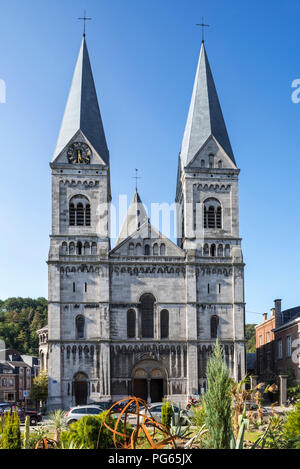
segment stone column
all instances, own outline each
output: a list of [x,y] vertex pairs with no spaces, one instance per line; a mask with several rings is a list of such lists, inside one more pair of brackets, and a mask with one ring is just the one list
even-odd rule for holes
[[147,404],[151,404],[151,398],[150,387],[151,379],[149,378],[147,378]]
[[279,375],[280,381],[280,406],[286,406],[287,402],[287,380],[288,376],[286,375]]
[[257,386],[258,382],[258,376],[256,375],[250,375],[250,388],[253,389]]

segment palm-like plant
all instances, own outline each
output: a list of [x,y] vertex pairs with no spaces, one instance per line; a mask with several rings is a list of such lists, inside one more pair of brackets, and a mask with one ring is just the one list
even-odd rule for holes
[[49,421],[50,426],[54,429],[55,433],[55,439],[59,447],[60,443],[60,438],[61,432],[67,429],[67,425],[66,412],[60,409],[59,409],[55,411],[54,411],[49,414],[50,422]]

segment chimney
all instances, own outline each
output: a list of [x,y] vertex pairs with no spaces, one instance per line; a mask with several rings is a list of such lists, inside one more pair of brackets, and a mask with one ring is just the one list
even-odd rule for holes
[[266,321],[267,319],[268,314],[267,313],[263,313],[262,315],[263,317],[263,321]]
[[274,299],[275,311],[275,326],[278,327],[282,324],[281,306],[281,299],[276,299],[275,301]]
[[272,308],[270,309],[271,317],[272,318],[276,317],[275,316],[275,308]]

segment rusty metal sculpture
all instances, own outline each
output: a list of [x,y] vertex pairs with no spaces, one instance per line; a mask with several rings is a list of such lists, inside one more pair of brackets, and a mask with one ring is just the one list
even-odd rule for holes
[[[104,426],[113,433],[113,440],[115,448],[132,449],[137,449],[142,448],[147,441],[151,449],[176,448],[175,436],[171,435],[167,427],[154,419],[145,401],[136,397],[126,397],[117,402],[110,408],[104,421]],[[127,422],[133,418],[136,422]],[[102,437],[100,431],[99,439]],[[112,419],[113,415],[116,418]]]
[[52,449],[57,449],[58,445],[58,444],[56,441],[56,440],[45,438],[43,438],[36,443],[35,448],[36,450],[41,449],[45,450]]

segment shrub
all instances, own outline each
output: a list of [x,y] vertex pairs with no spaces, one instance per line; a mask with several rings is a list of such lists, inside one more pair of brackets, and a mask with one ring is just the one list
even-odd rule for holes
[[161,418],[162,424],[168,428],[170,428],[172,415],[173,411],[172,405],[170,401],[165,401],[164,399],[163,404],[161,410]]
[[283,428],[285,439],[286,439],[288,448],[295,449],[300,449],[300,401],[295,406],[294,410],[288,413],[286,421]]
[[226,449],[230,448],[230,443],[232,435],[231,412],[232,412],[231,381],[228,367],[224,362],[222,350],[217,338],[214,350],[207,363],[207,377],[208,389],[203,399],[205,411],[205,423],[208,430],[207,441],[207,447],[211,449]]
[[201,427],[202,428],[205,423],[205,411],[204,406],[196,406],[192,408],[193,416],[191,417],[192,425],[196,426],[199,431]]
[[300,399],[300,385],[293,387],[289,387],[287,391],[288,395],[288,398],[293,398],[297,400]]
[[[96,416],[87,416],[83,417],[76,422],[70,425],[69,430],[61,433],[61,440],[62,446],[66,448],[72,444],[85,449],[108,449],[114,447],[113,438],[113,433],[106,428],[103,423],[107,414],[107,410]],[[116,422],[115,418],[111,417],[110,426],[113,428]],[[121,421],[118,428],[118,431],[123,432],[124,426]],[[127,423],[127,434],[130,436],[132,429]],[[120,437],[117,437],[117,442],[121,443],[124,440]]]
[[21,441],[20,422],[19,417],[17,412],[11,415],[9,412],[4,419],[4,423],[1,440],[1,449],[21,449]]

